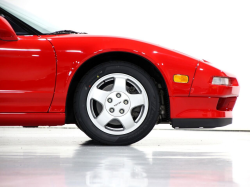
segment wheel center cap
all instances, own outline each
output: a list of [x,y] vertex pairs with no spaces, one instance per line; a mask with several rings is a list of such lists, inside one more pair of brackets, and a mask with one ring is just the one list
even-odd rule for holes
[[130,107],[130,100],[126,93],[120,92],[112,92],[106,99],[105,103],[105,107],[109,114],[116,117],[120,117],[124,115],[129,111]]

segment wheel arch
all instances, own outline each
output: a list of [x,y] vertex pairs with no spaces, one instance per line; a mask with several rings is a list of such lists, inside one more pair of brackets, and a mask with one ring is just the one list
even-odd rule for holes
[[74,94],[78,84],[82,77],[91,69],[103,62],[119,60],[120,61],[127,61],[134,64],[138,66],[148,73],[154,80],[158,87],[161,104],[161,111],[160,109],[161,114],[158,122],[170,122],[170,106],[168,90],[167,85],[161,73],[157,67],[153,63],[147,59],[139,55],[133,53],[117,51],[118,52],[108,52],[97,55],[85,61],[78,69],[75,73],[70,83],[68,91],[66,100],[65,113],[65,123],[68,124],[72,123],[76,123],[73,108],[73,104]]

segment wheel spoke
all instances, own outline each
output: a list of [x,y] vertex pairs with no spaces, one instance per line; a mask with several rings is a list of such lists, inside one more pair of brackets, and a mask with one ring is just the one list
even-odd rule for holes
[[144,105],[145,103],[144,99],[142,94],[130,94],[129,96],[131,103],[131,107],[132,109],[138,106]]
[[104,109],[103,110],[96,119],[99,124],[104,127],[106,125],[114,118]]
[[123,92],[127,92],[126,89],[126,79],[125,78],[117,77],[115,79],[114,88],[113,86],[113,91],[119,92],[119,91]]
[[125,115],[121,117],[119,117],[119,120],[122,124],[125,129],[125,130],[130,128],[134,126],[135,123],[130,112]]
[[106,99],[110,93],[109,91],[104,91],[97,88],[94,88],[91,93],[92,95],[91,94],[91,99],[93,99],[99,102],[103,105],[104,105],[104,104],[106,100]]

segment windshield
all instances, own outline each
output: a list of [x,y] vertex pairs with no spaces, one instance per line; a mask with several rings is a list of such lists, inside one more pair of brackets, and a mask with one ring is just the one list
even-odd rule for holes
[[27,24],[32,27],[38,31],[43,34],[47,34],[55,32],[59,30],[61,30],[63,29],[47,22],[40,18],[26,11],[25,11],[18,7],[6,2],[7,1],[0,1],[0,7],[7,11],[11,14]]

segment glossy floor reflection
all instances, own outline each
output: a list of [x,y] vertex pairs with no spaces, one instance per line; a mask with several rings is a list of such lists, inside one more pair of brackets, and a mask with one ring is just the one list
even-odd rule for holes
[[229,187],[234,186],[250,186],[250,132],[244,132],[202,131],[180,130],[154,130],[143,140],[131,146],[103,146],[96,144],[80,131],[76,129],[42,128],[33,129],[21,128],[0,128],[0,186],[6,187],[10,186],[41,187],[50,187],[54,186],[63,187],[71,186],[116,187],[123,187],[130,186],[137,187],[152,186],[156,187],[161,186],[193,186],[225,186]]

